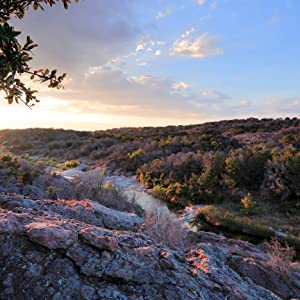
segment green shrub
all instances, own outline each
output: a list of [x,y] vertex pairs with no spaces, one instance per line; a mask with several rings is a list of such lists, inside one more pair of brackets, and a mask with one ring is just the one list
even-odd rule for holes
[[163,187],[159,185],[155,185],[157,186],[154,186],[153,191],[153,195],[158,198],[161,199],[165,199],[166,197],[166,188]]
[[53,200],[57,200],[58,196],[58,189],[56,187],[52,186],[48,186],[46,190],[46,194],[49,198]]
[[141,156],[145,154],[145,151],[142,149],[138,149],[138,150],[132,153],[129,153],[128,156],[130,159],[135,159],[133,158],[137,157]]

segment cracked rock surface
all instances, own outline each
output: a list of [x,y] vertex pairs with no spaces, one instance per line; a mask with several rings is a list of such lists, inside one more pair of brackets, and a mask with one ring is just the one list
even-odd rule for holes
[[[269,299],[296,298],[300,295],[299,278],[296,273],[293,280],[287,281],[267,268],[268,256],[248,243],[219,237],[213,234],[204,233],[192,234],[191,238],[196,242],[194,247],[185,251],[172,250],[165,246],[154,242],[151,238],[140,232],[140,228],[143,221],[139,216],[114,211],[91,201],[43,200],[33,200],[20,195],[0,194],[0,299],[146,299]],[[261,278],[256,278],[260,274]]]

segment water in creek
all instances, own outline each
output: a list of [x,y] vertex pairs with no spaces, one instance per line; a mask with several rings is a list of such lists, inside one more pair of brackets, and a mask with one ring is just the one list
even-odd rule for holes
[[[197,228],[190,226],[189,222],[196,216],[196,206],[189,206],[179,215],[176,214],[169,209],[166,204],[146,192],[146,190],[144,186],[138,182],[134,176],[127,176],[111,174],[106,175],[106,180],[108,180],[123,191],[127,197],[130,202],[133,198],[144,210],[150,210],[155,209],[159,211],[162,215],[178,219],[186,226],[192,230],[197,232]],[[69,180],[73,179],[77,176],[82,176],[84,174],[88,175],[89,172],[84,172],[82,170],[87,166],[83,164],[76,168],[67,170],[59,173],[59,174]],[[89,171],[91,172],[99,172],[101,175],[101,169],[97,170]]]
[[182,214],[178,215],[173,212],[169,209],[165,203],[154,197],[151,194],[147,193],[145,187],[136,180],[134,176],[130,177],[119,175],[113,175],[106,178],[111,181],[111,183],[123,190],[129,201],[133,199],[145,210],[150,210],[155,209],[160,211],[163,215],[167,215],[173,218],[179,219],[183,224],[191,229],[196,231],[196,228],[192,227],[189,223],[195,215],[196,207],[192,211],[191,207],[187,207],[185,211],[184,210]]

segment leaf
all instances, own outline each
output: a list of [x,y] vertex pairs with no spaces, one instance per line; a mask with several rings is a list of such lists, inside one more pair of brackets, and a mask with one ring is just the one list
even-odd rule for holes
[[13,97],[10,96],[6,99],[8,99],[8,103],[10,106],[13,102]]

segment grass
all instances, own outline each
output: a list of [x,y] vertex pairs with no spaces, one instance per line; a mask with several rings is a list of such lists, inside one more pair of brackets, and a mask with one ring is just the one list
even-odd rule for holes
[[27,154],[22,157],[27,160],[31,163],[41,163],[47,165],[45,166],[49,166],[61,169],[61,170],[65,170],[78,167],[80,164],[81,163],[77,160],[68,160],[64,162],[59,161],[57,158],[53,157],[37,157],[39,158],[32,157]]
[[210,229],[213,227],[220,229],[225,233],[227,232],[239,234],[239,233],[250,236],[255,237],[259,240],[269,239],[275,235],[274,230],[284,232],[288,235],[286,237],[278,236],[278,239],[282,242],[286,242],[290,245],[295,247],[298,252],[300,251],[300,244],[299,227],[299,221],[297,215],[288,217],[274,212],[278,209],[269,209],[268,205],[258,207],[256,211],[256,215],[243,215],[240,211],[240,206],[233,203],[225,203],[227,204],[215,205],[211,205],[198,209],[197,214],[197,218],[194,222],[201,228],[206,229]]
[[240,215],[234,212],[224,208],[216,206],[205,206],[207,207],[201,208],[197,211],[197,215],[199,222],[204,221],[212,225],[219,227],[225,227],[229,229],[234,232],[241,232],[252,235],[252,234],[261,237],[269,237],[272,232],[267,225],[262,222],[256,222],[256,220],[249,216]]

